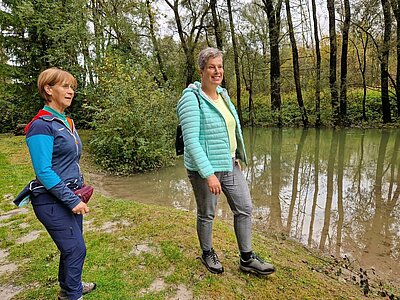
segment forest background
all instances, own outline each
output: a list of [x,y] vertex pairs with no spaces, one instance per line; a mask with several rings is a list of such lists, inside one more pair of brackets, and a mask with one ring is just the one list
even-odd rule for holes
[[236,105],[242,126],[374,126],[398,126],[400,117],[400,0],[330,0],[317,2],[313,0],[255,0],[249,1],[221,0],[8,0],[0,2],[0,114],[0,132],[10,132],[30,120],[43,105],[37,92],[36,83],[39,72],[53,65],[68,70],[78,79],[79,85],[74,102],[69,111],[78,128],[93,129],[90,147],[94,157],[106,170],[120,174],[136,172],[160,167],[169,164],[174,156],[173,143],[177,121],[175,107],[183,88],[199,78],[196,60],[198,52],[208,46],[217,47],[224,52],[225,79],[223,83]]

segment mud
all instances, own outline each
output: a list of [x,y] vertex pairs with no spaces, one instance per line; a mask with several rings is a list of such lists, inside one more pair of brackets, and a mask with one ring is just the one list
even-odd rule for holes
[[21,244],[30,242],[37,239],[43,231],[32,231],[26,235],[16,240],[16,244]]
[[0,299],[5,300],[9,300],[11,299],[21,291],[22,289],[23,288],[11,285],[0,285]]
[[[16,271],[18,268],[17,264],[8,261],[8,253],[7,249],[0,249],[0,276],[2,276]],[[20,208],[5,212],[1,212],[0,217],[0,227],[9,226],[16,222],[15,221],[7,222],[3,222],[14,216],[20,214],[25,214],[29,212],[29,208]],[[0,285],[0,300],[7,300],[11,299],[21,291],[22,287],[15,286],[10,284]],[[27,236],[20,238],[20,242],[27,242],[37,238],[38,233],[34,231],[28,234]],[[25,223],[22,223],[18,226],[21,228],[25,228],[29,226]],[[8,194],[4,197],[8,200],[14,199],[11,196],[7,198]]]
[[17,209],[11,210],[7,212],[0,215],[0,222],[1,222],[10,218],[13,216],[20,214],[25,214],[29,212],[29,209],[25,208],[19,208]]

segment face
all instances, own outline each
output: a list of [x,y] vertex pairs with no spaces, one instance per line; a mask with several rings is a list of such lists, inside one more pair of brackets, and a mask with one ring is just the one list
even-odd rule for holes
[[71,105],[74,95],[75,92],[70,83],[66,81],[63,81],[52,86],[48,85],[45,88],[46,93],[49,95],[51,100],[47,105],[56,110],[62,113],[65,109]]
[[210,58],[207,62],[204,68],[204,70],[201,70],[201,79],[202,85],[211,85],[216,87],[222,83],[224,73],[222,57],[217,57],[215,58]]

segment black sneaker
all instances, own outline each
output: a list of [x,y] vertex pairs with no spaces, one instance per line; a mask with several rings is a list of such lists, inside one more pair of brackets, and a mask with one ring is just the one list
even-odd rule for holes
[[269,275],[275,272],[275,268],[273,265],[266,262],[259,257],[253,252],[249,260],[245,261],[241,258],[240,259],[240,266],[239,266],[242,271],[247,272],[254,273],[262,275]]
[[215,274],[219,274],[224,272],[224,269],[222,265],[219,260],[218,256],[217,255],[214,251],[214,249],[211,249],[210,253],[205,256],[203,255],[201,256],[201,260],[202,262],[210,272]]

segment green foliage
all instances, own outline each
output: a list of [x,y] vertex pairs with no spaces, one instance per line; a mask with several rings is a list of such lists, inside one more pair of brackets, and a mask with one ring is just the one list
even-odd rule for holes
[[5,133],[10,131],[14,129],[12,126],[13,123],[14,125],[15,106],[11,103],[5,100],[0,99],[0,113],[2,117],[0,120],[0,133]]
[[90,108],[95,111],[93,125],[95,132],[94,137],[91,143],[91,148],[97,162],[104,168],[115,173],[122,174],[141,171],[157,168],[168,164],[172,155],[172,149],[175,126],[176,122],[175,109],[176,98],[167,90],[163,90],[156,85],[151,75],[137,64],[131,64],[128,60],[123,63],[120,59],[109,56],[104,62],[104,66],[98,70],[99,76],[99,88],[96,92],[97,103]]
[[37,92],[36,81],[40,72],[48,67],[55,66],[63,68],[75,75],[82,87],[85,78],[82,68],[78,63],[79,56],[82,51],[82,46],[86,39],[87,31],[81,29],[86,27],[85,0],[65,1],[25,0],[23,1],[1,1],[4,9],[0,11],[0,26],[3,30],[0,39],[2,50],[0,61],[0,79],[2,80],[1,99],[7,103],[7,107],[2,107],[2,112],[13,117],[8,118],[7,127],[2,127],[2,131],[9,131],[15,128],[16,123],[27,123],[43,104]]
[[[282,100],[282,105],[280,113],[276,112],[271,111],[270,104],[270,97],[264,94],[256,96],[254,100],[255,120],[255,125],[263,127],[272,126],[276,125],[280,114],[283,126],[288,127],[293,127],[302,126],[301,114],[297,102],[296,95],[294,92],[283,95]],[[381,95],[380,91],[369,90],[367,91],[365,108],[366,120],[363,119],[362,106],[363,91],[359,89],[353,89],[348,92],[347,99],[347,116],[346,118],[348,126],[358,126],[379,127],[382,123],[381,100]],[[330,91],[326,90],[321,92],[321,100],[320,107],[321,121],[323,126],[332,126],[333,122],[329,92]],[[304,104],[306,108],[310,124],[310,126],[314,126],[316,122],[316,116],[314,91],[311,91],[303,93],[304,100]],[[244,107],[243,114],[245,124],[250,124],[250,116],[248,111],[248,107]],[[393,117],[397,112],[395,99],[391,97],[391,109]]]

